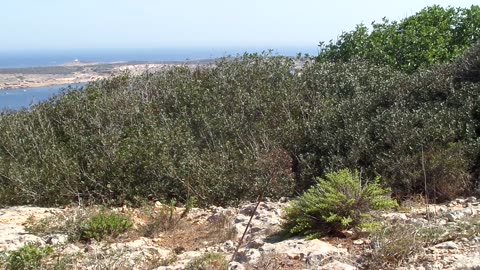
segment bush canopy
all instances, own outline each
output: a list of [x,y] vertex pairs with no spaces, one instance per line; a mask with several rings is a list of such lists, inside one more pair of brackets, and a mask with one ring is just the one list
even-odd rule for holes
[[438,5],[426,7],[416,14],[403,19],[398,22],[383,18],[381,22],[372,22],[370,27],[360,23],[353,31],[344,32],[334,41],[320,43],[321,51],[317,60],[338,61],[348,61],[357,57],[379,64],[387,65],[399,70],[411,73],[419,68],[427,68],[437,64],[451,61],[462,54],[479,40],[480,36],[480,7],[474,4],[469,8],[458,8],[450,7],[444,8]]

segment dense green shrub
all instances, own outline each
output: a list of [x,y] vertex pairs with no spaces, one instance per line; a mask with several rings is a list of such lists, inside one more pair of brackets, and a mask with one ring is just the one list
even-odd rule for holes
[[466,193],[472,189],[472,185],[471,176],[468,172],[468,161],[465,156],[465,147],[452,143],[445,147],[432,146],[431,148],[419,151],[411,155],[404,155],[398,158],[390,159],[390,161],[381,165],[389,168],[384,168],[385,176],[389,178],[388,184],[395,190],[400,197],[415,193],[423,189],[426,194],[434,200],[444,201],[454,199]]
[[[209,203],[225,204],[256,196],[258,190],[263,188],[268,178],[275,177],[278,184],[269,186],[268,196],[286,195],[294,184],[291,168],[292,157],[282,146],[282,125],[294,122],[294,110],[297,106],[289,93],[295,83],[295,76],[290,72],[294,62],[289,58],[254,55],[246,55],[237,59],[220,61],[214,66],[194,70],[187,67],[173,67],[162,72],[134,77],[127,74],[112,79],[91,83],[82,90],[68,90],[59,96],[28,111],[2,115],[0,119],[0,133],[2,138],[0,149],[0,201],[4,203],[39,203],[44,204],[65,203],[74,200],[119,204],[129,201],[135,202],[142,198],[154,198],[161,200],[176,198],[181,201],[193,196],[203,205]],[[271,166],[286,165],[272,173]]]
[[437,64],[451,61],[463,53],[479,40],[480,36],[480,6],[473,5],[469,8],[445,8],[436,5],[425,8],[416,14],[405,18],[398,22],[383,18],[381,23],[372,22],[371,29],[362,24],[357,25],[355,29],[349,32],[343,32],[336,41],[331,40],[328,44],[320,43],[321,51],[317,60],[338,61],[349,61],[357,57],[371,61],[378,64],[387,65],[399,70],[411,73],[419,68],[430,67]]
[[[425,155],[429,198],[444,199],[464,193],[473,191],[471,183],[477,181],[478,161],[478,122],[476,113],[479,99],[478,84],[468,81],[454,82],[475,67],[480,46],[476,45],[466,56],[459,59],[452,65],[437,67],[433,70],[420,72],[410,75],[395,71],[390,68],[372,65],[361,61],[355,61],[348,63],[316,63],[306,68],[301,76],[305,79],[303,91],[310,94],[309,98],[313,104],[310,110],[306,110],[307,118],[303,147],[298,151],[300,175],[306,179],[345,167],[352,168],[363,168],[366,176],[382,175],[398,195],[410,195],[416,193],[424,193],[423,176],[421,153],[423,148]],[[445,172],[434,168],[442,168],[442,163],[448,167],[449,173],[441,177],[452,180],[452,186],[459,189],[446,196],[435,194],[433,184],[434,178]],[[414,170],[415,177],[404,178],[408,170]]]
[[[295,69],[297,59],[256,54],[221,60],[214,65],[191,68],[183,66],[172,67],[156,73],[146,73],[139,76],[124,75],[91,83],[82,89],[68,89],[58,96],[28,110],[0,114],[0,204],[63,204],[74,202],[111,204],[138,203],[146,198],[163,201],[174,199],[182,203],[194,196],[200,205],[216,204],[225,205],[256,198],[259,192],[272,180],[265,195],[269,197],[291,196],[307,189],[314,181],[315,177],[344,168],[361,169],[366,179],[380,175],[399,197],[427,192],[428,198],[442,200],[472,192],[480,174],[480,78],[478,73],[480,44],[453,63],[409,74],[360,60],[334,63],[305,60],[300,71]],[[456,192],[448,194],[440,189],[447,181]],[[428,185],[425,189],[422,163],[422,150]]]
[[396,202],[388,197],[390,190],[382,188],[379,183],[380,176],[370,181],[362,180],[358,171],[351,171],[347,169],[343,169],[326,175],[325,179],[317,178],[317,184],[308,189],[305,193],[290,203],[289,207],[286,208],[286,220],[284,227],[292,234],[306,235],[312,237],[340,232],[341,230],[358,227],[365,221],[369,211],[375,210],[390,209],[398,206]]
[[116,237],[121,234],[125,232],[134,225],[131,220],[128,216],[112,212],[106,212],[102,211],[90,217],[80,225],[80,240],[89,240],[94,239],[100,241],[107,237]]

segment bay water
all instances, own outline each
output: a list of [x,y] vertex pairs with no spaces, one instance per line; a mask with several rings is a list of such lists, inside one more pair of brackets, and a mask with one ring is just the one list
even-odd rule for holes
[[[85,62],[106,63],[139,61],[164,62],[174,61],[197,60],[210,59],[232,55],[242,54],[245,52],[253,53],[255,52],[259,53],[267,50],[259,48],[230,48],[226,49],[212,48],[166,48],[162,49],[94,49],[58,50],[0,51],[0,70],[4,69],[19,68],[18,73],[21,73],[21,68],[63,65],[75,61]],[[22,109],[46,100],[68,85],[57,85],[53,86],[0,90],[0,111]],[[298,53],[314,55],[317,53],[317,47],[310,47],[296,48],[290,47],[273,49],[272,54],[277,55],[294,56]],[[72,86],[81,86],[84,84],[72,84]]]
[[17,110],[29,107],[40,102],[44,101],[48,99],[59,92],[60,90],[69,86],[76,87],[80,87],[86,84],[84,83],[80,83],[76,84],[72,84],[48,86],[42,87],[28,88],[8,89],[4,90],[0,90],[0,111],[13,110]]

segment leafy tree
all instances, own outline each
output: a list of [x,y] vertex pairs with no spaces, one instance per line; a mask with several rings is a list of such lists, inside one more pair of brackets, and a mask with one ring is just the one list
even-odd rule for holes
[[336,41],[332,40],[328,43],[320,42],[321,52],[317,58],[322,61],[348,61],[355,57],[363,58],[378,64],[384,64],[409,73],[421,68],[426,68],[438,63],[448,62],[461,54],[478,40],[480,36],[480,6],[473,5],[469,8],[445,8],[435,5],[424,9],[419,12],[400,21],[390,21],[384,17],[381,22],[372,22],[370,32],[368,27],[362,24],[357,25],[354,30],[342,33]]

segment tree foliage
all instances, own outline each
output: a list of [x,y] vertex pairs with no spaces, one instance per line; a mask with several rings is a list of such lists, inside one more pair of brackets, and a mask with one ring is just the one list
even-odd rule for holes
[[398,22],[383,18],[381,22],[373,22],[370,28],[363,24],[358,24],[354,30],[342,33],[336,41],[332,40],[328,43],[320,43],[321,51],[318,57],[319,60],[348,61],[356,57],[363,58],[378,64],[384,64],[406,72],[412,72],[420,68],[426,68],[436,64],[450,61],[460,55],[480,38],[480,7],[475,5],[468,8],[445,8],[436,5],[422,9],[423,10]]

